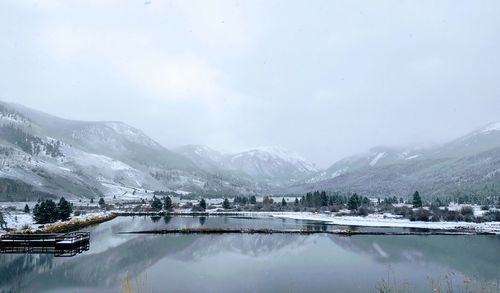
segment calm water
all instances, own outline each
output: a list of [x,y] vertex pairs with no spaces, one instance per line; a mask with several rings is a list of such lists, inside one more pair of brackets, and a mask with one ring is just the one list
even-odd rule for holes
[[182,227],[230,227],[290,229],[294,228],[323,230],[340,228],[336,226],[307,221],[272,219],[256,219],[225,217],[173,217],[169,218],[121,217],[91,229],[92,239],[90,251],[71,258],[55,258],[49,255],[0,255],[0,292],[122,292],[129,287],[135,292],[376,292],[378,286],[385,286],[387,279],[390,287],[400,289],[404,292],[431,292],[432,283],[440,283],[442,288],[447,288],[445,278],[451,279],[456,290],[468,286],[489,287],[491,292],[498,292],[498,281],[500,277],[500,236],[366,236],[344,237],[320,234],[308,236],[292,235],[198,235],[178,236],[154,235],[124,235],[117,232],[148,229]]

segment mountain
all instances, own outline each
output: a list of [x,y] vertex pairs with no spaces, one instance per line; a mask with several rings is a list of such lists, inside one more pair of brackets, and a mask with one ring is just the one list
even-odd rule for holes
[[157,190],[187,192],[194,192],[202,194],[251,194],[262,188],[253,182],[231,175],[210,173],[197,167],[190,159],[166,149],[139,130],[120,122],[91,122],[66,120],[15,104],[0,102],[0,200],[35,199],[41,197],[57,197],[63,195],[70,198],[134,195],[138,197],[145,194],[146,190]]
[[191,159],[200,168],[212,172],[232,172],[241,176],[247,176],[258,182],[264,183],[273,186],[281,186],[296,182],[317,172],[317,168],[311,163],[302,158],[298,154],[279,147],[260,147],[233,154],[225,154],[202,145],[189,145],[174,149],[179,153]]
[[230,155],[226,161],[226,166],[231,169],[238,170],[247,174],[258,180],[261,180],[269,182],[288,183],[298,180],[318,171],[314,165],[301,157],[296,153],[290,151],[283,148],[275,147],[261,147]]
[[197,167],[210,172],[216,172],[225,170],[224,161],[226,155],[220,152],[203,145],[186,145],[174,149],[174,151],[188,158],[195,163]]
[[367,153],[353,156],[342,159],[336,162],[331,166],[325,170],[317,173],[305,181],[308,183],[312,183],[335,178],[344,174],[366,169],[394,164],[398,164],[421,158],[426,151],[425,149],[417,147],[411,148],[400,148],[376,147],[368,151]]
[[340,160],[324,171],[319,172],[300,183],[282,190],[281,193],[301,193],[313,190],[332,190],[344,192],[357,192],[364,195],[385,197],[386,196],[408,196],[416,190],[428,196],[466,194],[470,195],[493,196],[500,191],[500,123],[492,123],[457,139],[439,146],[427,148],[411,148],[403,149],[383,147],[374,148],[365,154],[350,157]]

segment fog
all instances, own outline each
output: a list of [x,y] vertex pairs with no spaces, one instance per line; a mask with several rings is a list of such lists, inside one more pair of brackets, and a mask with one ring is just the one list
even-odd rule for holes
[[140,129],[169,148],[187,144],[204,144],[220,150],[232,152],[259,146],[280,146],[293,150],[324,168],[340,158],[365,151],[377,145],[400,146],[442,143],[488,123],[500,120],[500,1],[298,1],[25,1],[0,1],[0,99],[17,103],[65,118],[81,120],[119,120]]

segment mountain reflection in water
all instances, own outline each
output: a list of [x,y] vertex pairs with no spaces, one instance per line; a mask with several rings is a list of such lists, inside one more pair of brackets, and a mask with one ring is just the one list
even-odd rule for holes
[[157,291],[199,291],[222,292],[247,291],[306,291],[331,292],[334,287],[336,291],[351,292],[374,291],[376,283],[386,276],[388,269],[398,273],[398,278],[415,285],[417,290],[430,287],[429,278],[438,277],[451,272],[458,276],[471,277],[495,283],[500,275],[499,236],[366,236],[346,237],[320,234],[305,236],[293,235],[124,235],[116,232],[146,229],[182,227],[215,227],[331,229],[331,225],[293,220],[259,219],[247,219],[224,217],[169,217],[161,219],[142,217],[119,218],[91,229],[92,243],[89,252],[67,259],[54,258],[48,255],[0,255],[0,292],[82,291],[86,289],[93,291],[120,292],[123,281],[129,278]]

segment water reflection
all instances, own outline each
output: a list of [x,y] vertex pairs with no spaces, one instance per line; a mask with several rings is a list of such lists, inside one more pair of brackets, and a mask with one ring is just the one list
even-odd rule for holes
[[116,232],[141,229],[203,226],[293,228],[311,229],[317,231],[332,229],[331,225],[306,221],[262,219],[247,219],[224,217],[164,217],[162,222],[154,218],[137,217],[133,218],[120,218],[91,229],[93,244],[88,253],[69,259],[58,259],[45,255],[0,255],[0,292],[78,291],[83,290],[119,292],[123,281],[129,277],[136,281],[147,280],[147,286],[159,292],[170,291],[203,291],[224,292],[247,291],[304,291],[331,292],[333,287],[336,291],[349,292],[374,291],[376,283],[386,276],[389,267],[411,283],[427,286],[429,276],[438,276],[451,272],[490,281],[498,280],[500,257],[500,237],[492,236],[374,236],[339,237],[334,235],[204,235],[167,236],[163,235],[123,235]]
[[199,216],[199,220],[200,226],[204,226],[206,222],[206,217],[202,217],[204,216],[200,217]]
[[164,224],[167,225],[169,224],[172,218],[171,216],[167,215],[166,214],[163,218],[164,220]]

